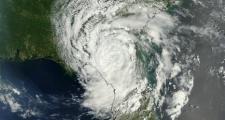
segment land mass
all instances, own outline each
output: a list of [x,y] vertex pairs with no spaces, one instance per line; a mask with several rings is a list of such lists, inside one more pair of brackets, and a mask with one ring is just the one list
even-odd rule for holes
[[11,60],[22,60],[22,61],[26,60],[42,58],[48,58],[55,61],[59,62],[60,60],[57,54],[56,46],[53,41],[53,32],[50,19],[52,0],[3,0],[0,3],[0,46],[1,44],[0,51],[0,58],[6,60],[4,59]]
[[[7,60],[23,61],[28,60],[34,59],[45,58],[50,59],[56,62],[61,62],[59,57],[57,53],[57,48],[54,42],[54,35],[52,27],[50,18],[51,14],[51,8],[54,1],[55,0],[1,0],[0,3],[0,59]],[[172,6],[171,1],[173,0],[162,0],[168,6],[168,10],[171,11]]]

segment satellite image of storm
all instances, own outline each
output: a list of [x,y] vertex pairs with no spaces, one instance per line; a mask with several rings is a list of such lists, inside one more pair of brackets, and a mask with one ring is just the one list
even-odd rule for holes
[[0,0],[0,120],[225,120],[225,0]]

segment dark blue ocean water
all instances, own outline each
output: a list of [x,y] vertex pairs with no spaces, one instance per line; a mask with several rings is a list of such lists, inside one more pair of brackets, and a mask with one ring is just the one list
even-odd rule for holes
[[[20,95],[13,96],[17,102],[21,104],[23,110],[16,112],[12,113],[9,106],[4,104],[0,102],[0,120],[24,120],[31,119],[37,120],[35,119],[46,120],[60,120],[64,119],[75,120],[81,119],[82,120],[88,120],[93,119],[93,116],[86,113],[91,110],[86,109],[88,108],[83,108],[80,104],[82,101],[82,97],[84,90],[79,83],[77,79],[76,73],[68,74],[63,67],[56,63],[50,60],[44,59],[40,59],[36,60],[32,60],[24,62],[20,62],[2,61],[0,63],[0,71],[1,79],[4,83],[9,84],[20,91],[22,91]],[[25,113],[26,109],[30,109],[41,114],[36,115],[29,115],[25,118],[19,117]],[[0,92],[1,95],[8,94],[1,91]]]

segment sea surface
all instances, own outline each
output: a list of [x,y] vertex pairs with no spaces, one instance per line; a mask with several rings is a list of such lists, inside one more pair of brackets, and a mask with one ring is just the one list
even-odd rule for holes
[[[8,104],[0,104],[0,120],[19,120],[25,119],[30,115],[37,114],[28,119],[39,119],[43,120],[60,119],[75,119],[79,117],[80,119],[87,120],[93,117],[88,115],[81,115],[88,111],[88,109],[82,108],[79,104],[78,100],[82,98],[82,95],[84,91],[76,79],[77,78],[75,73],[70,73],[66,72],[64,68],[58,64],[50,60],[44,59],[39,59],[37,60],[31,60],[23,62],[19,62],[3,61],[0,62],[0,67],[1,83],[5,83],[10,86],[0,87],[0,91],[1,93],[5,92],[5,94],[1,94],[0,96],[4,95],[8,96],[8,101],[15,100],[14,102],[19,104],[20,108],[12,112],[15,106]],[[13,94],[13,91],[18,94],[19,95]],[[26,113],[28,109],[31,113]]]

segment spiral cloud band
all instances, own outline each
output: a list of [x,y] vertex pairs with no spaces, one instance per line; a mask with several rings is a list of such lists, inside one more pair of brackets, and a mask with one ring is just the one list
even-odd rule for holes
[[[193,85],[193,78],[190,71],[186,69],[187,66],[180,61],[177,55],[180,51],[179,45],[179,41],[176,36],[169,34],[177,27],[179,22],[175,16],[172,16],[165,12],[166,7],[163,2],[151,0],[69,0],[60,1],[55,2],[53,9],[54,13],[52,19],[56,31],[57,43],[61,57],[69,67],[78,72],[80,82],[85,89],[83,106],[91,109],[97,117],[117,119],[121,119],[124,115],[134,113],[138,111],[151,111],[148,113],[158,110],[162,112],[162,107],[166,105],[165,114],[172,119],[176,118],[180,113],[182,107],[186,104],[188,100],[187,96],[189,95]],[[172,92],[168,92],[168,89],[173,89]]]

